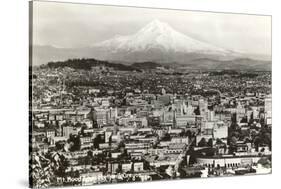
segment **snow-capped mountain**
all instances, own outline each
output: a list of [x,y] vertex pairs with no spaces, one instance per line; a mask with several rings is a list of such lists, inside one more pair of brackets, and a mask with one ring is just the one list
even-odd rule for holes
[[[169,61],[182,62],[187,59],[188,54],[190,59],[195,55],[209,55],[225,57],[232,57],[238,54],[237,53],[194,39],[173,29],[171,26],[158,20],[154,20],[134,34],[126,36],[115,36],[114,38],[103,41],[92,46],[93,49],[99,49],[100,54],[100,58],[109,60],[130,61],[160,61],[164,62]],[[103,50],[106,53],[102,53]]]
[[262,59],[257,55],[250,55],[236,52],[213,45],[193,38],[177,31],[169,25],[158,20],[153,20],[134,34],[123,36],[116,36],[110,39],[82,48],[58,48],[50,46],[33,46],[33,65],[45,64],[51,61],[62,61],[75,58],[94,58],[100,60],[105,60],[111,62],[115,62],[130,64],[138,62],[150,62],[184,66],[193,69],[246,69],[271,70],[271,58]]
[[151,22],[136,33],[132,35],[124,36],[116,36],[113,38],[99,43],[94,45],[94,47],[106,48],[112,52],[125,51],[129,52],[140,51],[147,51],[154,48],[166,51],[180,52],[185,53],[198,52],[209,53],[216,52],[224,54],[225,53],[230,53],[230,51],[208,44],[192,38],[179,32],[175,30],[169,25],[158,20],[154,20]]

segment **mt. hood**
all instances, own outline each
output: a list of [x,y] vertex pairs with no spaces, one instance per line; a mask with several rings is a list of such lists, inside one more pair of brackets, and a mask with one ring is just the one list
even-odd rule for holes
[[157,20],[153,20],[134,34],[123,36],[116,36],[110,39],[82,48],[58,48],[51,46],[33,46],[33,65],[45,64],[51,61],[62,61],[75,58],[94,58],[100,60],[104,60],[112,62],[126,63],[147,62],[168,63],[174,65],[178,64],[183,65],[191,69],[252,69],[267,70],[271,69],[271,59],[264,59],[260,56],[240,53],[229,50],[195,39],[177,31],[167,24]]
[[222,58],[227,56],[228,58],[237,55],[233,52],[198,40],[197,40],[190,37],[179,32],[175,30],[170,26],[166,23],[161,22],[157,20],[154,20],[148,24],[136,33],[132,35],[124,36],[115,36],[114,38],[103,41],[92,46],[93,50],[97,53],[98,58],[109,60],[137,62],[142,61],[155,61],[166,62],[170,61],[177,62],[182,62],[188,59],[197,57],[202,58],[202,55],[214,56]]

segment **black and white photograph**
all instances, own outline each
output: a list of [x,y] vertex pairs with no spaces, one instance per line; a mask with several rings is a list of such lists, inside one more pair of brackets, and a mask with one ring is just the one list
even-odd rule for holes
[[83,186],[134,182],[163,181],[184,179],[207,178],[271,174],[272,168],[272,17],[268,15],[155,8],[38,1],[30,1],[29,7],[29,187],[36,188]]

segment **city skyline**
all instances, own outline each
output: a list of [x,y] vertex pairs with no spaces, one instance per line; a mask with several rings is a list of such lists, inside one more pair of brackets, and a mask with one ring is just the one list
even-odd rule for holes
[[[140,8],[42,2],[36,0],[31,7],[33,18],[30,54],[29,81],[29,187],[41,188],[156,181],[249,175],[271,174],[272,170],[272,68],[271,55],[266,59],[248,52],[264,52],[271,53],[271,16],[265,16]],[[39,43],[51,44],[58,47],[36,45]],[[81,47],[90,43],[91,47]]]

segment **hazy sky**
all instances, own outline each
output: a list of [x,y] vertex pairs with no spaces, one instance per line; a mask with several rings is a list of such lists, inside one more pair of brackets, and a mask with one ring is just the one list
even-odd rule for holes
[[58,47],[85,47],[112,37],[116,35],[128,35],[133,34],[150,22],[155,19],[168,23],[171,27],[180,32],[200,40],[228,49],[246,53],[262,54],[271,55],[271,16],[265,16],[217,13],[190,11],[184,11],[157,9],[122,7],[66,3],[44,2],[34,2],[33,23],[33,40],[35,45],[50,45]]

